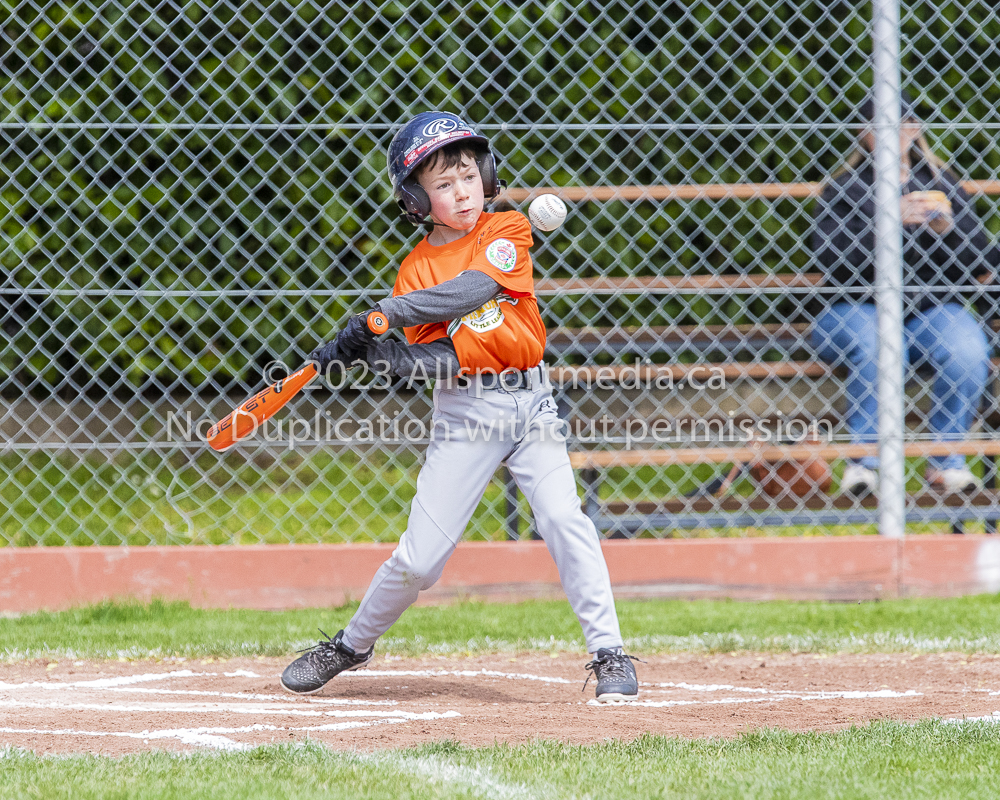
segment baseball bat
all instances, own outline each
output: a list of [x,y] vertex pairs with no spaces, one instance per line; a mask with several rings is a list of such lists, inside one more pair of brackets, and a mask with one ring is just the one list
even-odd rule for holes
[[366,322],[367,326],[372,333],[381,334],[388,331],[389,325],[386,316],[379,311],[374,311],[369,313]]
[[314,364],[310,364],[267,387],[242,403],[225,417],[214,424],[209,430],[206,436],[207,443],[216,451],[225,451],[242,439],[253,433],[267,420],[283,407],[304,387],[317,377],[318,373]]
[[[214,449],[221,452],[227,450],[240,440],[253,433],[267,420],[280,410],[319,374],[314,364],[310,363],[297,371],[267,387],[242,403],[225,417],[212,425],[206,435],[206,441]],[[377,334],[386,332],[389,326],[385,316],[379,312],[371,312],[366,320],[369,330]]]

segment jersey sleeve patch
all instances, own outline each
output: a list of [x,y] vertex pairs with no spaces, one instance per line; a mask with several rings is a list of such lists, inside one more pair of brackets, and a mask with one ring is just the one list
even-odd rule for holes
[[515,244],[507,239],[501,238],[491,241],[485,251],[486,258],[489,263],[502,272],[507,273],[513,271],[517,262],[517,252]]

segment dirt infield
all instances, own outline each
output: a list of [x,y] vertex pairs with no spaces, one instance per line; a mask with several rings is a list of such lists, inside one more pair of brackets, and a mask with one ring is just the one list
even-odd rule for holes
[[957,655],[781,655],[655,656],[638,665],[642,693],[639,702],[620,706],[598,706],[593,700],[593,683],[583,692],[585,658],[576,654],[411,658],[377,657],[369,668],[340,676],[316,697],[295,697],[281,690],[277,680],[285,659],[182,660],[117,662],[35,661],[0,665],[0,743],[47,753],[85,752],[113,755],[148,750],[242,749],[254,745],[313,737],[335,748],[368,751],[450,739],[473,745],[526,742],[540,737],[585,744],[609,738],[632,739],[646,732],[687,737],[729,736],[762,727],[826,731],[883,718],[906,721],[932,717],[951,719],[991,717],[1000,722],[1000,657]]

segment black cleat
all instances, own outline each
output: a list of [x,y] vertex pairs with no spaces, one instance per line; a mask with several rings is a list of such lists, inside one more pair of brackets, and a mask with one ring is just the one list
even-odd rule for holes
[[[597,702],[619,702],[638,699],[638,683],[633,661],[639,660],[623,653],[622,648],[602,648],[598,650],[593,660],[584,666],[597,678],[596,692]],[[589,681],[589,675],[583,689]]]
[[363,653],[358,654],[342,642],[343,630],[339,631],[332,639],[321,630],[326,639],[306,651],[286,668],[281,677],[281,684],[284,689],[296,694],[313,694],[319,691],[334,677],[344,671],[357,669],[366,665],[372,660],[374,647]]

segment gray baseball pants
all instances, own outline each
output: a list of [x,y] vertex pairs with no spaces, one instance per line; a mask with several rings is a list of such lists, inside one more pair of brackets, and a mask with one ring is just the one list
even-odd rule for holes
[[417,598],[419,592],[432,586],[439,578],[499,465],[504,461],[531,506],[537,529],[555,562],[564,591],[582,627],[589,652],[623,645],[610,582],[595,525],[582,511],[563,433],[566,424],[559,418],[545,370],[534,369],[530,387],[513,390],[484,388],[477,377],[470,388],[457,388],[454,382],[439,382],[434,391],[433,436],[418,478],[407,527],[391,557],[380,567],[344,634],[344,642],[358,653],[369,649]]

